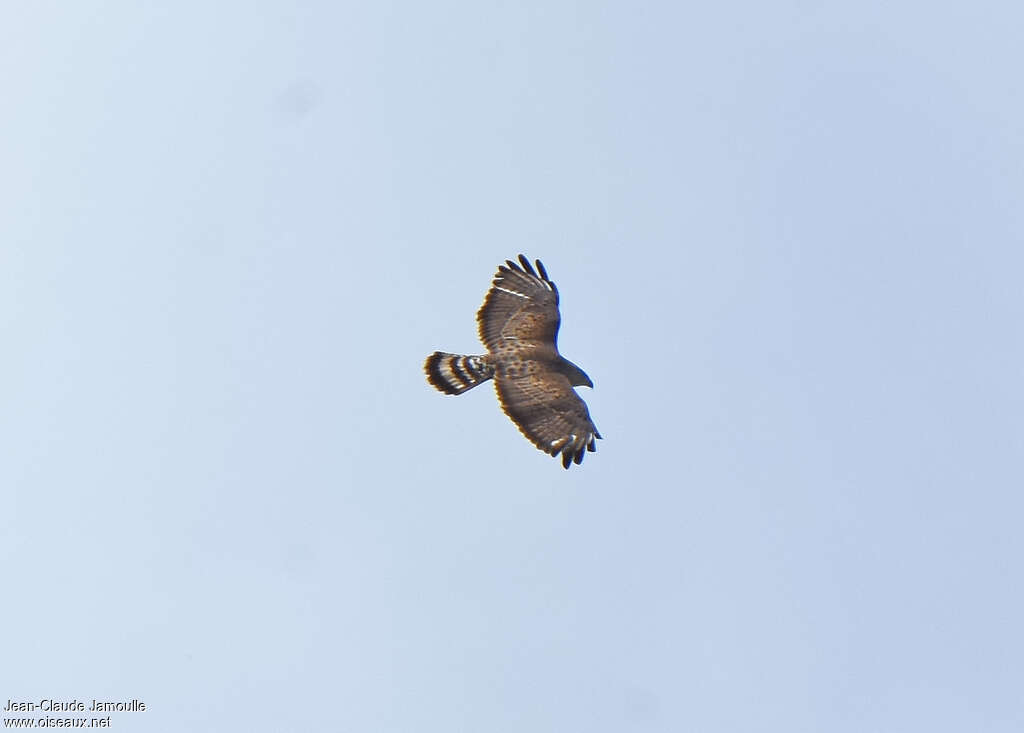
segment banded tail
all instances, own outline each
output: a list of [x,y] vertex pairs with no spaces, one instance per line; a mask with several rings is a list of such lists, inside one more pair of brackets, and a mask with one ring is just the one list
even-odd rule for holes
[[440,352],[435,352],[427,358],[424,367],[429,383],[445,394],[458,395],[494,377],[494,368],[481,356],[469,356]]

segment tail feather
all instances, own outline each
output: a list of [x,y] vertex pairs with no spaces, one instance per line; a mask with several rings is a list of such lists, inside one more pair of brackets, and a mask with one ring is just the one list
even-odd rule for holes
[[469,356],[440,352],[435,352],[426,359],[424,367],[429,383],[441,392],[452,395],[458,395],[494,377],[494,369],[482,356]]

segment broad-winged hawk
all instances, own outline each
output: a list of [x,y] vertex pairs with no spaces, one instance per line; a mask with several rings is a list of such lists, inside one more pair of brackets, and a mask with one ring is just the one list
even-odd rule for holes
[[590,417],[586,404],[574,391],[575,385],[593,387],[591,380],[580,368],[560,355],[556,343],[560,322],[558,290],[540,261],[536,259],[536,271],[521,253],[518,264],[510,260],[499,266],[491,287],[477,315],[479,336],[489,353],[472,356],[435,352],[427,358],[424,367],[429,383],[445,394],[458,395],[490,379],[494,379],[499,400],[505,412],[536,447],[552,456],[560,456],[566,469],[573,462],[581,464],[585,452],[596,450],[595,440],[601,437]]

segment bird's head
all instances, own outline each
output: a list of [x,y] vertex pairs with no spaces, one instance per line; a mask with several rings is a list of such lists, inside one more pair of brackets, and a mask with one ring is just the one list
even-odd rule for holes
[[568,378],[571,386],[585,386],[593,388],[593,382],[585,372],[576,365],[569,361],[563,358],[563,372]]

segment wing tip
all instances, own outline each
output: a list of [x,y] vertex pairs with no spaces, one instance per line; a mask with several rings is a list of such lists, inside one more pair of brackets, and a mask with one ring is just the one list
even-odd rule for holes
[[537,277],[537,274],[534,269],[529,260],[525,256],[524,254],[520,253],[518,256],[519,261],[522,266],[524,272],[534,277]]
[[595,438],[600,436],[594,431],[586,442],[578,441],[568,438],[561,439],[551,444],[545,451],[553,457],[561,456],[563,468],[568,469],[572,464],[581,465],[587,452],[596,452],[596,445]]

